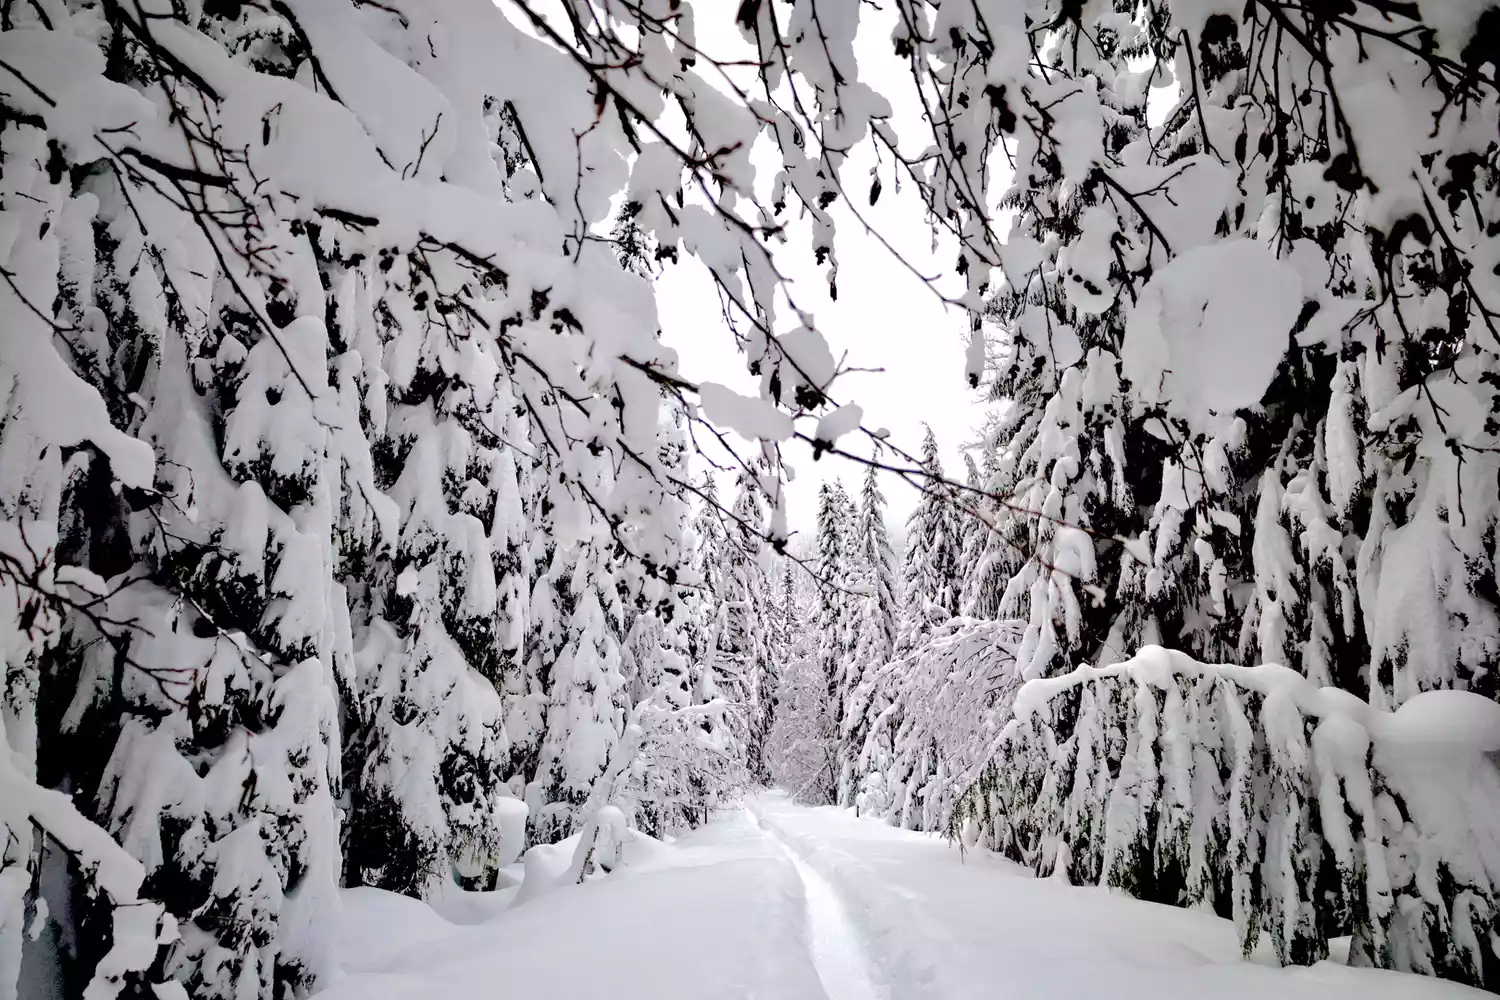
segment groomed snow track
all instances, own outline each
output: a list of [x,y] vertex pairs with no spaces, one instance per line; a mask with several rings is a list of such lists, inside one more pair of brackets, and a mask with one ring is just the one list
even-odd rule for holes
[[794,867],[801,882],[805,898],[806,946],[828,1000],[886,1000],[887,994],[871,961],[860,933],[843,901],[832,885],[820,874],[769,824],[752,809],[747,808],[750,817],[785,854]]

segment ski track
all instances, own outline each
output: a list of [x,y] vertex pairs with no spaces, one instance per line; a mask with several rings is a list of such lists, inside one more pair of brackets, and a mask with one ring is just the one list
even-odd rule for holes
[[850,916],[848,909],[832,884],[803,859],[796,850],[752,809],[745,810],[759,828],[788,858],[802,883],[805,898],[806,946],[828,1000],[886,1000],[887,994],[878,981],[860,933]]

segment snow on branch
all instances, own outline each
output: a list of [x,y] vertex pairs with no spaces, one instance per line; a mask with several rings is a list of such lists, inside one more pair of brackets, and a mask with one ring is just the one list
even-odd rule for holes
[[874,719],[864,739],[857,772],[863,776],[857,800],[859,809],[910,829],[946,830],[957,797],[994,758],[996,738],[1010,714],[1010,704],[1022,682],[1015,659],[1023,628],[1020,622],[955,618],[937,627],[926,641],[903,656],[870,672],[860,684],[851,718],[869,714]]
[[1083,884],[1105,884],[1160,903],[1210,906],[1234,918],[1246,955],[1265,937],[1283,964],[1307,964],[1327,957],[1330,938],[1351,934],[1353,964],[1420,972],[1483,986],[1495,960],[1495,931],[1500,919],[1500,766],[1500,705],[1477,694],[1435,690],[1415,696],[1393,712],[1375,708],[1344,690],[1317,686],[1286,666],[1205,664],[1177,651],[1148,646],[1125,662],[1028,682],[1014,699],[1015,718],[1005,726],[1002,754],[966,793],[958,814],[978,826],[987,843],[1035,869]]

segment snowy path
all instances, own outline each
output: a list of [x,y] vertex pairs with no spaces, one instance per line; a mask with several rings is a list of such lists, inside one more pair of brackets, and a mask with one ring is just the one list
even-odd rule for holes
[[1212,915],[1135,901],[1104,890],[1033,878],[1026,870],[990,854],[961,854],[944,840],[857,819],[844,810],[799,808],[776,796],[765,796],[751,805],[759,823],[782,841],[833,888],[875,964],[872,976],[884,985],[886,1000],[1162,1000],[1410,1000],[1477,1000],[1489,994],[1428,978],[1349,968],[1329,962],[1305,969],[1277,969],[1273,964],[1241,960],[1233,925]]
[[876,984],[874,970],[858,931],[840,897],[831,884],[796,853],[776,832],[757,818],[757,822],[785,853],[801,880],[805,900],[806,946],[828,1000],[876,1000],[884,996],[884,990]]
[[1489,994],[1428,979],[1325,964],[1289,971],[1240,960],[1232,926],[1212,916],[1132,901],[1100,890],[1041,880],[998,858],[960,853],[938,838],[896,830],[831,809],[807,809],[768,794],[672,845],[654,845],[630,859],[628,868],[582,886],[561,889],[520,905],[508,905],[515,890],[442,899],[434,907],[370,889],[346,892],[346,918],[333,941],[347,975],[320,994],[322,1000],[490,1000],[918,1000],[1264,1000],[1479,1000]]

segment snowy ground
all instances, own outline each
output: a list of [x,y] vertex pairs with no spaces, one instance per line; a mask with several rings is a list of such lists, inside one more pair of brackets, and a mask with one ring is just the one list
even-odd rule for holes
[[510,906],[514,890],[444,899],[435,908],[376,890],[350,890],[338,944],[347,976],[319,995],[324,1000],[389,1000],[480,997],[639,1000],[850,1000],[1074,998],[1260,1000],[1479,1000],[1479,991],[1418,977],[1324,965],[1291,971],[1240,961],[1231,925],[1211,916],[1128,900],[1103,891],[1038,880],[999,858],[960,854],[941,840],[862,821],[838,810],[800,808],[777,796],[764,796],[667,848],[657,848],[603,879]]

